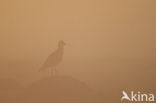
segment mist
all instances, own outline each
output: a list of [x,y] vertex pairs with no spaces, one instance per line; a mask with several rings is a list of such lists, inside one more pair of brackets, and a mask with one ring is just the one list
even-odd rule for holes
[[[62,0],[57,1],[57,0],[17,0],[12,1],[10,0],[0,0],[0,10],[1,14],[0,19],[0,67],[0,78],[11,78],[20,82],[24,87],[30,85],[36,81],[44,78],[48,76],[48,71],[42,72],[38,72],[39,69],[43,64],[48,56],[57,49],[59,40],[65,41],[68,45],[64,47],[64,52],[63,59],[60,64],[56,68],[58,69],[59,75],[67,75],[84,82],[93,89],[104,92],[105,93],[112,89],[116,91],[119,91],[124,88],[138,88],[142,87],[147,88],[150,86],[151,90],[155,89],[155,83],[149,80],[155,78],[156,58],[156,34],[155,36],[156,30],[156,9],[154,0],[147,1],[145,0],[137,0],[126,1],[120,0],[116,1],[112,0],[81,0],[77,1],[69,0],[64,1]],[[117,85],[114,88],[113,85]]]

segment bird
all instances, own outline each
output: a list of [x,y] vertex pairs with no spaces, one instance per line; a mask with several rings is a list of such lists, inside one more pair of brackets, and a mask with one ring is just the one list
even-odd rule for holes
[[48,69],[49,69],[51,77],[52,75],[56,75],[56,66],[58,66],[61,62],[63,58],[64,50],[64,46],[67,44],[62,40],[61,39],[58,43],[58,48],[52,53],[48,56],[46,60],[43,64],[39,70],[40,71],[44,71]]
[[122,91],[123,95],[121,99],[122,102],[124,99],[131,101],[130,100],[130,99],[126,92],[124,91]]

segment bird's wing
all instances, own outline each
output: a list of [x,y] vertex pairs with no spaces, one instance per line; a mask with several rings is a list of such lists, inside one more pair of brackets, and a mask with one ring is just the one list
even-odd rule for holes
[[53,62],[57,59],[57,51],[54,52],[50,55],[48,56],[45,62],[46,63],[50,63],[51,64]]
[[52,65],[55,61],[57,57],[57,51],[54,52],[50,55],[48,56],[46,60],[42,66],[39,71],[40,71],[44,70]]

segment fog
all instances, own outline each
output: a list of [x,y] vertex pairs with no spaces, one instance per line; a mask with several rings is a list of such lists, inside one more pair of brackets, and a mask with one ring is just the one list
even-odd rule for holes
[[106,93],[113,90],[117,92],[120,97],[120,91],[124,88],[144,88],[152,90],[155,89],[155,83],[149,80],[155,79],[156,66],[155,61],[156,63],[156,28],[156,13],[155,0],[132,0],[128,1],[120,0],[79,0],[75,1],[71,0],[31,0],[0,0],[0,13],[1,11],[0,21],[0,78],[14,79],[20,82],[22,86],[26,87],[39,80],[48,77],[48,70],[44,72],[38,72],[39,69],[43,64],[48,56],[57,49],[59,39],[62,40],[69,44],[64,47],[64,52],[63,59],[60,64],[56,67],[60,76],[66,75],[84,82],[90,87],[95,90]]

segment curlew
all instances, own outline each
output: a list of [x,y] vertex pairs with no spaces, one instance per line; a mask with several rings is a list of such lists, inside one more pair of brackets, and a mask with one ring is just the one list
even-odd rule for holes
[[44,63],[39,70],[40,71],[44,71],[48,69],[49,69],[50,73],[50,75],[54,75],[55,74],[56,76],[56,66],[59,65],[63,58],[64,50],[64,46],[67,44],[62,40],[58,42],[58,46],[57,50],[56,50],[51,54],[50,54]]

